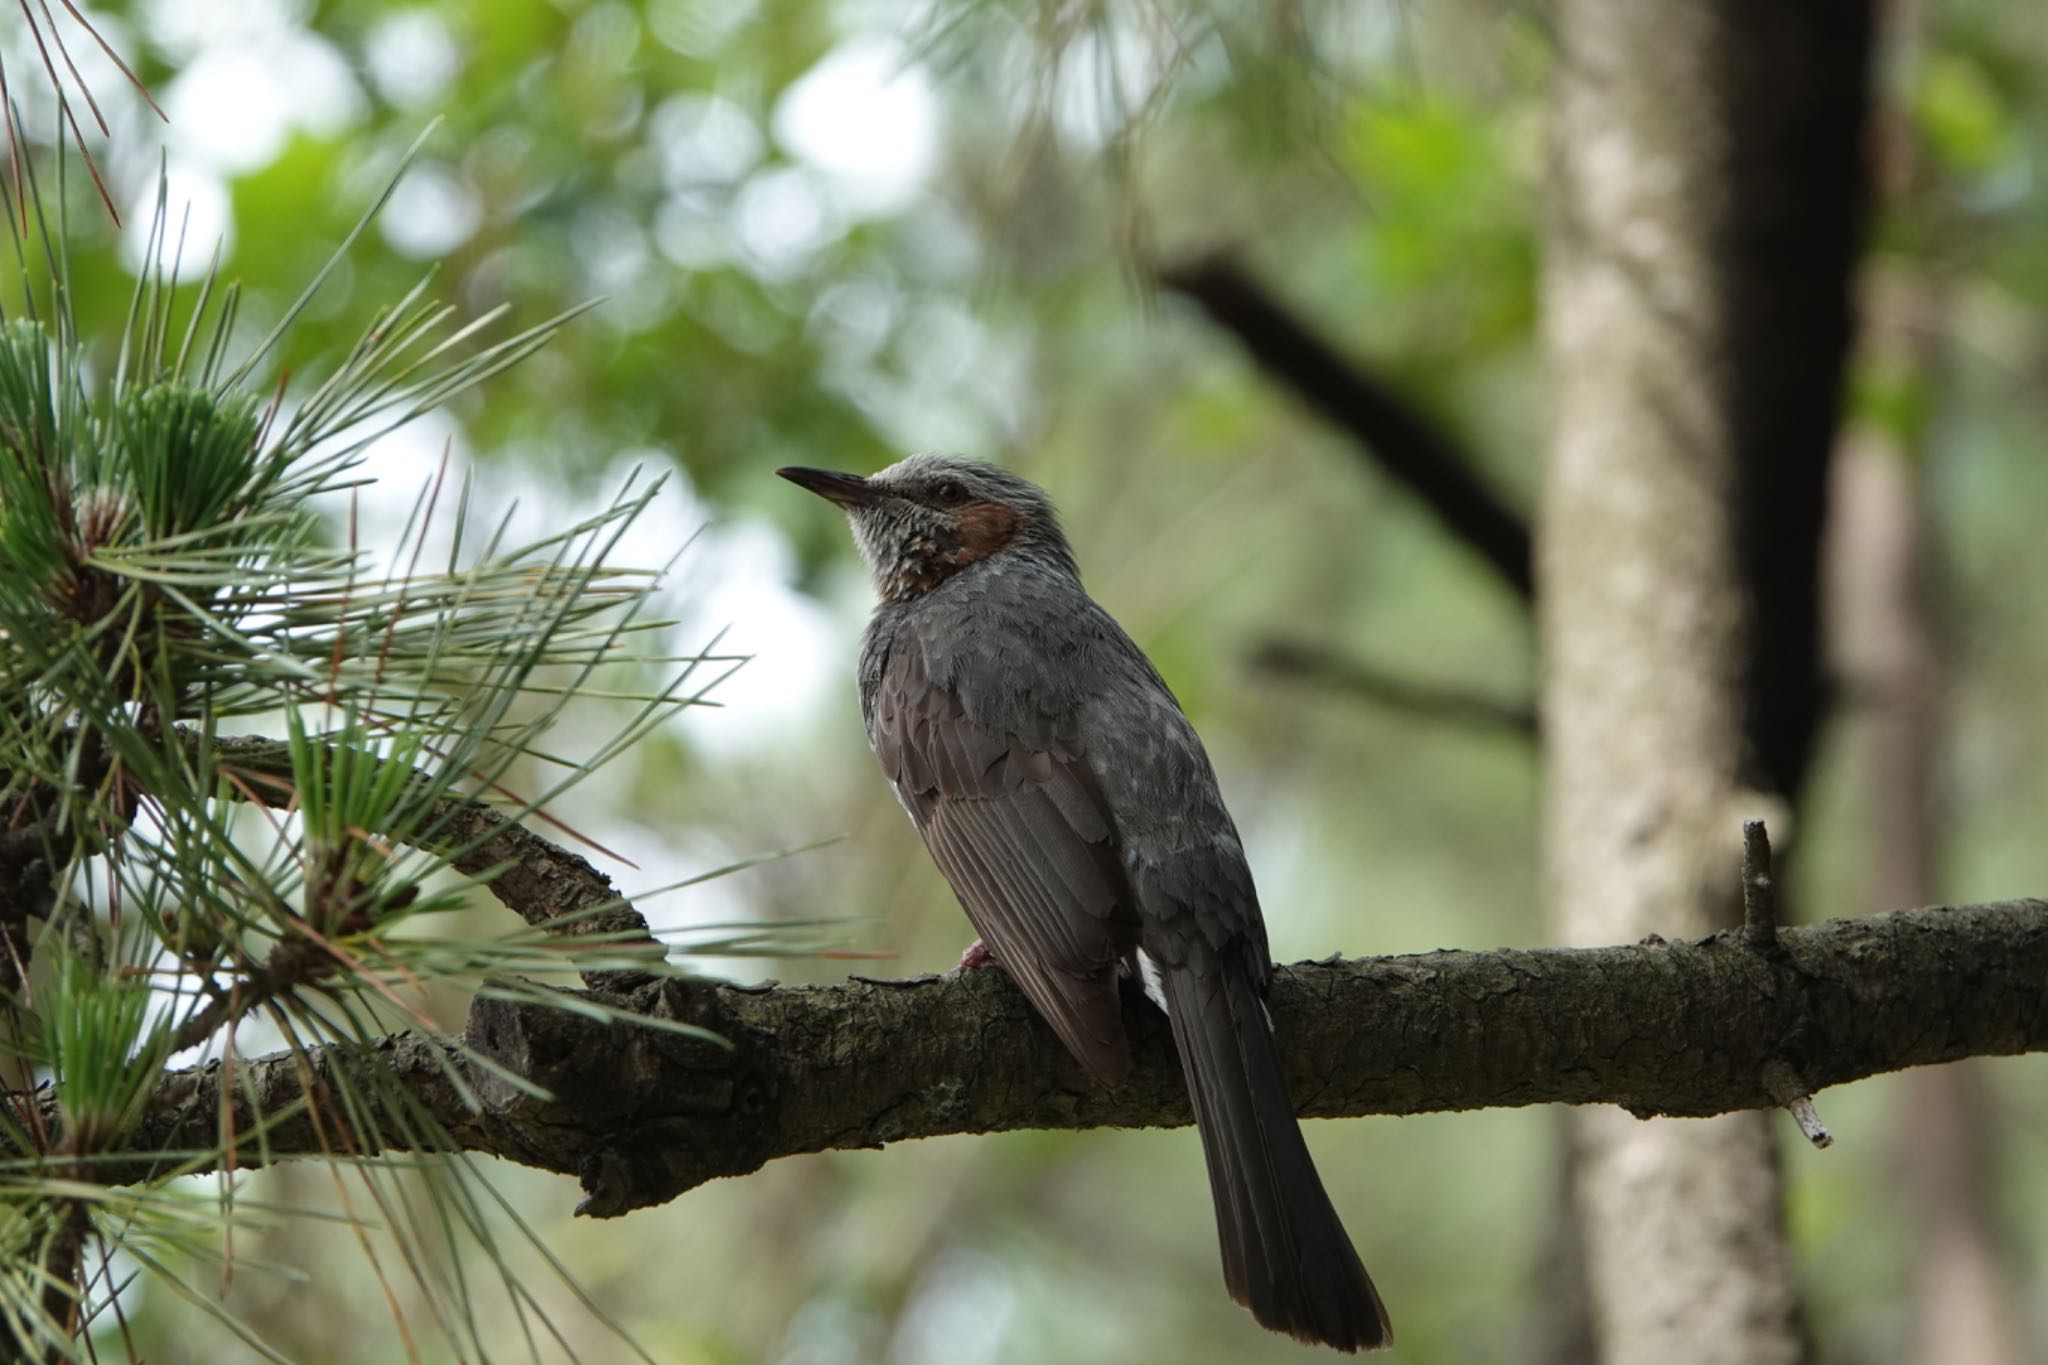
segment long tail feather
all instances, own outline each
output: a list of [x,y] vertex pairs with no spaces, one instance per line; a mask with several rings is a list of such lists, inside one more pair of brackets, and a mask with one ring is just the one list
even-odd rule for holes
[[1254,985],[1228,966],[1203,974],[1183,967],[1164,971],[1162,984],[1202,1139],[1214,1200],[1228,1292],[1266,1327],[1347,1352],[1390,1346],[1393,1337],[1387,1313],[1321,1183],[1294,1116],[1265,1011]]

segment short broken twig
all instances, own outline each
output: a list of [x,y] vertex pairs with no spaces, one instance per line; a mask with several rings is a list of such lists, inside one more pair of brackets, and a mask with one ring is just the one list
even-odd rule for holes
[[1743,823],[1744,849],[1742,872],[1742,888],[1744,912],[1743,940],[1753,949],[1768,950],[1777,945],[1777,922],[1771,848],[1765,822],[1761,819],[1750,819]]
[[[1819,1117],[1807,1085],[1786,1061],[1774,1057],[1763,1066],[1762,1078],[1767,1090],[1775,1101],[1787,1110],[1803,1134],[1816,1148],[1825,1149],[1834,1144],[1833,1134]],[[1762,822],[1749,822],[1760,827]]]

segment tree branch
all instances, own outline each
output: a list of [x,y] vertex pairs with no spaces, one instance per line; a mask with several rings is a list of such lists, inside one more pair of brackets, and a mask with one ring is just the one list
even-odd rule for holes
[[[658,963],[667,952],[635,907],[615,890],[607,877],[583,858],[526,829],[480,800],[442,801],[428,822],[433,850],[449,857],[451,866],[472,878],[490,877],[485,885],[494,897],[535,927],[552,925],[570,934],[613,935],[620,955],[643,950]],[[265,780],[246,784],[242,790],[267,804],[282,806],[290,800],[291,755],[285,743],[256,736],[213,739],[212,748],[224,766]],[[647,974],[614,970],[587,972],[585,979],[594,989],[626,990],[646,982]]]
[[1537,737],[1538,721],[1533,707],[1457,687],[1402,678],[1322,646],[1275,637],[1255,645],[1250,657],[1251,666],[1282,677],[1318,684],[1417,718],[1507,731],[1529,738]]
[[1161,271],[1160,283],[1198,303],[1220,327],[1234,334],[1261,367],[1358,440],[1385,471],[1421,498],[1448,530],[1471,546],[1524,599],[1533,594],[1530,532],[1525,519],[1502,503],[1475,473],[1476,461],[1443,430],[1370,372],[1350,362],[1290,313],[1234,262],[1220,256]]
[[[1899,912],[1785,930],[1771,954],[1751,950],[1738,930],[1689,944],[1660,941],[1598,949],[1502,950],[1302,964],[1279,972],[1271,1005],[1293,1095],[1309,1117],[1395,1114],[1553,1103],[1618,1105],[1635,1113],[1695,1116],[1773,1106],[1773,1064],[1789,1065],[1814,1090],[1890,1070],[1980,1055],[2048,1050],[2048,902],[2030,900]],[[479,999],[462,1040],[405,1034],[383,1041],[375,1061],[397,1073],[413,1107],[437,1120],[454,1146],[580,1177],[584,1212],[606,1217],[668,1200],[714,1177],[748,1174],[775,1157],[945,1134],[1021,1129],[1185,1125],[1189,1114],[1164,1017],[1133,999],[1126,1008],[1136,1063],[1133,1080],[1117,1093],[1093,1085],[998,970],[913,980],[783,989],[658,980],[611,998],[645,1015],[694,1023],[730,1040],[730,1048],[658,1029],[606,1024],[540,1004]],[[166,1076],[135,1145],[168,1152],[205,1148],[220,1130],[221,1072],[218,1065]],[[281,1113],[304,1095],[300,1063],[285,1053],[237,1064],[235,1131],[252,1132],[257,1113]],[[300,1111],[244,1146],[241,1164],[333,1149],[379,1150],[362,1135],[338,1144]],[[356,1092],[376,1096],[363,1053],[331,1049],[307,1054],[316,1087],[355,1067]],[[535,1098],[477,1064],[466,1049],[540,1085],[549,1097]],[[480,1102],[472,1108],[452,1077],[464,1076]],[[149,1172],[127,1168],[102,1179],[137,1180]],[[386,1134],[419,1126],[375,1123]]]

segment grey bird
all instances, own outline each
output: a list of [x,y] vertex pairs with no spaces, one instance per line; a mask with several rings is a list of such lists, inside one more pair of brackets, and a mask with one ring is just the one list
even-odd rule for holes
[[882,769],[987,948],[1083,1066],[1105,1086],[1120,1086],[1132,1067],[1120,1006],[1119,977],[1136,977],[1168,1013],[1205,1152],[1228,1291],[1266,1327],[1348,1352],[1391,1344],[1389,1318],[1316,1173],[1288,1096],[1265,1002],[1272,971],[1263,919],[1239,838],[1199,739],[1146,655],[1086,592],[1052,504],[1036,485],[988,463],[946,456],[914,455],[870,477],[794,466],[776,473],[843,508],[881,599],[864,639],[857,678],[867,733]]

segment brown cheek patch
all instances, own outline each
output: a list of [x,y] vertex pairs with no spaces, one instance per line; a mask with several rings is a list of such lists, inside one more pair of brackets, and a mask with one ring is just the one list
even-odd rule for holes
[[962,509],[957,518],[959,545],[944,556],[944,562],[958,568],[977,561],[1005,548],[1015,541],[1021,527],[1021,516],[1015,510],[994,503],[979,502]]

